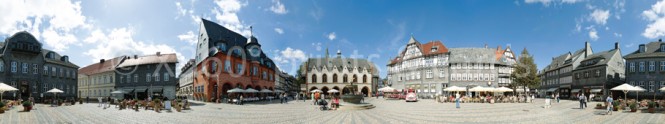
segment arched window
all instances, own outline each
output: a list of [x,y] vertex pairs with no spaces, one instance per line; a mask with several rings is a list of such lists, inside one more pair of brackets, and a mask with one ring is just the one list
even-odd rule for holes
[[327,75],[325,74],[323,74],[322,78],[322,82],[325,83],[327,83]]
[[357,80],[358,82],[357,75],[354,74],[353,77],[353,81],[354,83],[358,83]]
[[338,78],[337,80],[338,77],[337,74],[333,74],[333,83],[334,83],[338,82]]
[[313,74],[312,77],[311,83],[313,83],[317,82],[317,78],[316,74]]
[[343,76],[343,82],[346,83],[348,82],[348,77],[345,73]]
[[363,80],[362,78],[363,83],[367,83],[367,76],[365,75],[363,75]]

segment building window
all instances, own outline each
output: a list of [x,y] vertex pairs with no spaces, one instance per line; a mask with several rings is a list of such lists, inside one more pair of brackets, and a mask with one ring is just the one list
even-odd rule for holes
[[44,70],[43,75],[48,75],[48,71],[49,67],[47,66],[43,66],[43,72]]
[[[257,75],[258,71],[258,67],[254,66],[253,65],[252,71],[252,75],[255,76]],[[324,82],[326,82],[325,79]]]
[[649,72],[654,72],[655,70],[655,62],[654,61],[650,61],[649,64]]
[[[267,79],[268,78],[267,73],[268,72],[263,71],[262,74],[262,79]],[[326,78],[326,80],[327,80],[327,79]]]
[[57,68],[56,67],[52,67],[51,70],[51,74],[54,78],[57,74],[57,69],[56,71]]
[[166,71],[163,75],[164,81],[169,81],[169,75]]
[[316,74],[313,74],[311,79],[311,83],[316,83],[317,82],[317,78]]
[[439,69],[439,76],[440,78],[444,78],[445,76],[445,71],[443,69]]
[[660,61],[660,69],[661,73],[663,71],[665,71],[665,61]]
[[358,83],[358,78],[354,73],[352,80],[354,83]]
[[327,83],[327,76],[328,75],[324,74],[322,76],[322,81],[323,83]]
[[656,88],[654,85],[656,83],[654,81],[650,81],[649,83],[649,87],[648,88],[649,92],[654,92]]
[[119,76],[120,78],[120,83],[124,83],[124,76]]
[[346,83],[348,82],[348,78],[347,74],[344,74],[343,77],[343,82]]
[[137,83],[138,81],[138,74],[134,74],[134,83]]
[[146,82],[151,82],[151,77],[150,73],[146,73],[145,79],[146,77]]
[[639,62],[639,72],[644,72],[645,70],[645,62]]
[[242,72],[243,68],[242,64],[237,64],[236,70],[238,74],[242,75]]
[[37,64],[33,64],[33,74],[37,74],[38,73],[38,69]]
[[635,64],[636,63],[632,62],[629,64],[630,68],[630,70],[629,68],[630,72],[635,72]]
[[225,60],[224,68],[225,72],[230,73],[231,71],[231,64],[229,60]]
[[12,61],[11,64],[11,72],[13,73],[17,72],[17,62]]
[[596,77],[600,77],[600,70],[596,70]]
[[585,78],[588,78],[589,76],[589,72],[585,72]]
[[22,73],[28,73],[28,64],[26,63],[22,63]]
[[160,81],[160,75],[157,73],[152,74],[154,75],[155,81],[156,82]]
[[126,78],[127,78],[126,82],[129,83],[133,82],[132,81],[131,79],[131,75],[127,75]]
[[363,83],[367,83],[367,76],[365,75],[363,75],[363,80],[362,78],[363,82]]
[[432,75],[433,73],[431,69],[430,70],[426,70],[426,78],[432,78]]
[[337,74],[333,74],[333,83],[338,83],[338,78]]

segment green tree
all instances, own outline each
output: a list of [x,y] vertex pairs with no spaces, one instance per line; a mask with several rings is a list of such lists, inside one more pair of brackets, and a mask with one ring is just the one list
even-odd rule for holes
[[540,83],[540,79],[537,74],[537,66],[534,62],[533,56],[529,54],[525,47],[515,65],[514,71],[510,76],[513,80],[513,87],[514,89],[521,85],[525,92],[527,88],[534,88],[539,87]]

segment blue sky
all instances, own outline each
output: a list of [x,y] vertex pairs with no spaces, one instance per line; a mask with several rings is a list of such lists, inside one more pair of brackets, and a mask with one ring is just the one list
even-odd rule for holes
[[205,18],[218,23],[242,34],[249,35],[249,26],[253,26],[253,33],[259,40],[265,53],[275,60],[282,70],[294,74],[297,66],[309,56],[322,56],[326,47],[333,53],[340,49],[344,56],[369,59],[380,67],[381,77],[385,76],[385,66],[389,59],[395,57],[404,46],[411,35],[422,43],[440,39],[447,47],[484,47],[484,43],[493,48],[511,46],[518,54],[525,47],[535,56],[539,69],[549,64],[552,57],[582,48],[585,41],[589,41],[596,52],[613,49],[613,42],[620,42],[623,54],[635,51],[638,44],[654,41],[665,36],[665,2],[653,0],[600,0],[596,1],[578,0],[491,0],[439,1],[432,0],[418,1],[397,1],[375,0],[354,1],[308,0],[185,0],[181,1],[153,0],[71,1],[67,0],[53,1],[26,1],[2,0],[0,7],[0,38],[4,38],[23,30],[33,33],[43,43],[45,47],[70,56],[75,63],[82,67],[102,59],[107,59],[121,55],[165,53],[177,53],[181,62],[194,57],[194,43],[198,32],[198,19]]

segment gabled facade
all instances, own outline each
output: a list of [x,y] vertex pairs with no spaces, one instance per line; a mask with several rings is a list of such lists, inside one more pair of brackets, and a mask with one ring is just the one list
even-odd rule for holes
[[261,50],[261,46],[256,38],[250,34],[249,38],[243,36],[209,20],[201,19],[200,32],[197,45],[196,65],[194,75],[194,91],[193,95],[196,100],[207,101],[214,101],[218,99],[226,99],[230,97],[226,91],[237,87],[244,89],[252,88],[257,90],[268,89],[274,91],[276,67],[272,60]]
[[[646,44],[640,44],[638,49],[630,53],[624,57],[626,64],[625,68],[626,74],[626,78],[625,82],[635,86],[639,86],[647,90],[639,94],[639,98],[653,98],[654,96],[658,98],[662,98],[665,94],[665,92],[657,90],[665,86],[665,76],[663,76],[665,73],[665,43],[659,39],[658,41],[650,42]],[[635,98],[638,94],[634,93],[629,93],[628,96],[634,98]]]
[[56,87],[65,92],[57,95],[59,99],[73,99],[78,97],[76,71],[79,67],[69,61],[69,57],[65,55],[60,55],[53,51],[42,49],[42,45],[34,36],[27,32],[23,31],[10,36],[0,43],[0,81],[20,90],[12,92],[6,92],[2,94],[4,99],[21,99],[26,100],[31,96],[37,101],[42,101],[48,98],[51,100],[54,96],[45,92]]
[[391,60],[387,66],[388,72],[387,78],[388,80],[388,85],[396,89],[405,89],[412,88],[421,95],[426,96],[430,96],[442,92],[441,89],[447,86],[449,82],[448,74],[449,64],[448,62],[449,54],[448,48],[440,41],[433,41],[423,44],[419,42],[412,36],[411,36],[405,48],[395,57]]
[[538,91],[540,96],[556,94],[558,93],[560,98],[570,98],[571,94],[576,91],[572,91],[573,76],[572,75],[573,71],[581,64],[579,63],[593,53],[590,43],[586,42],[585,41],[584,48],[578,50],[573,53],[568,52],[552,59],[552,62],[541,71],[539,75],[541,79],[541,83]]
[[[623,83],[625,76],[624,65],[625,65],[618,43],[615,43],[614,49],[609,50],[605,51],[597,52],[588,56],[583,60],[581,61],[579,66],[573,71],[573,81],[571,95],[572,98],[576,98],[581,92],[588,97],[591,94],[595,94],[595,100],[602,100],[612,93],[611,92],[610,89]],[[614,96],[618,96],[616,93]]]

